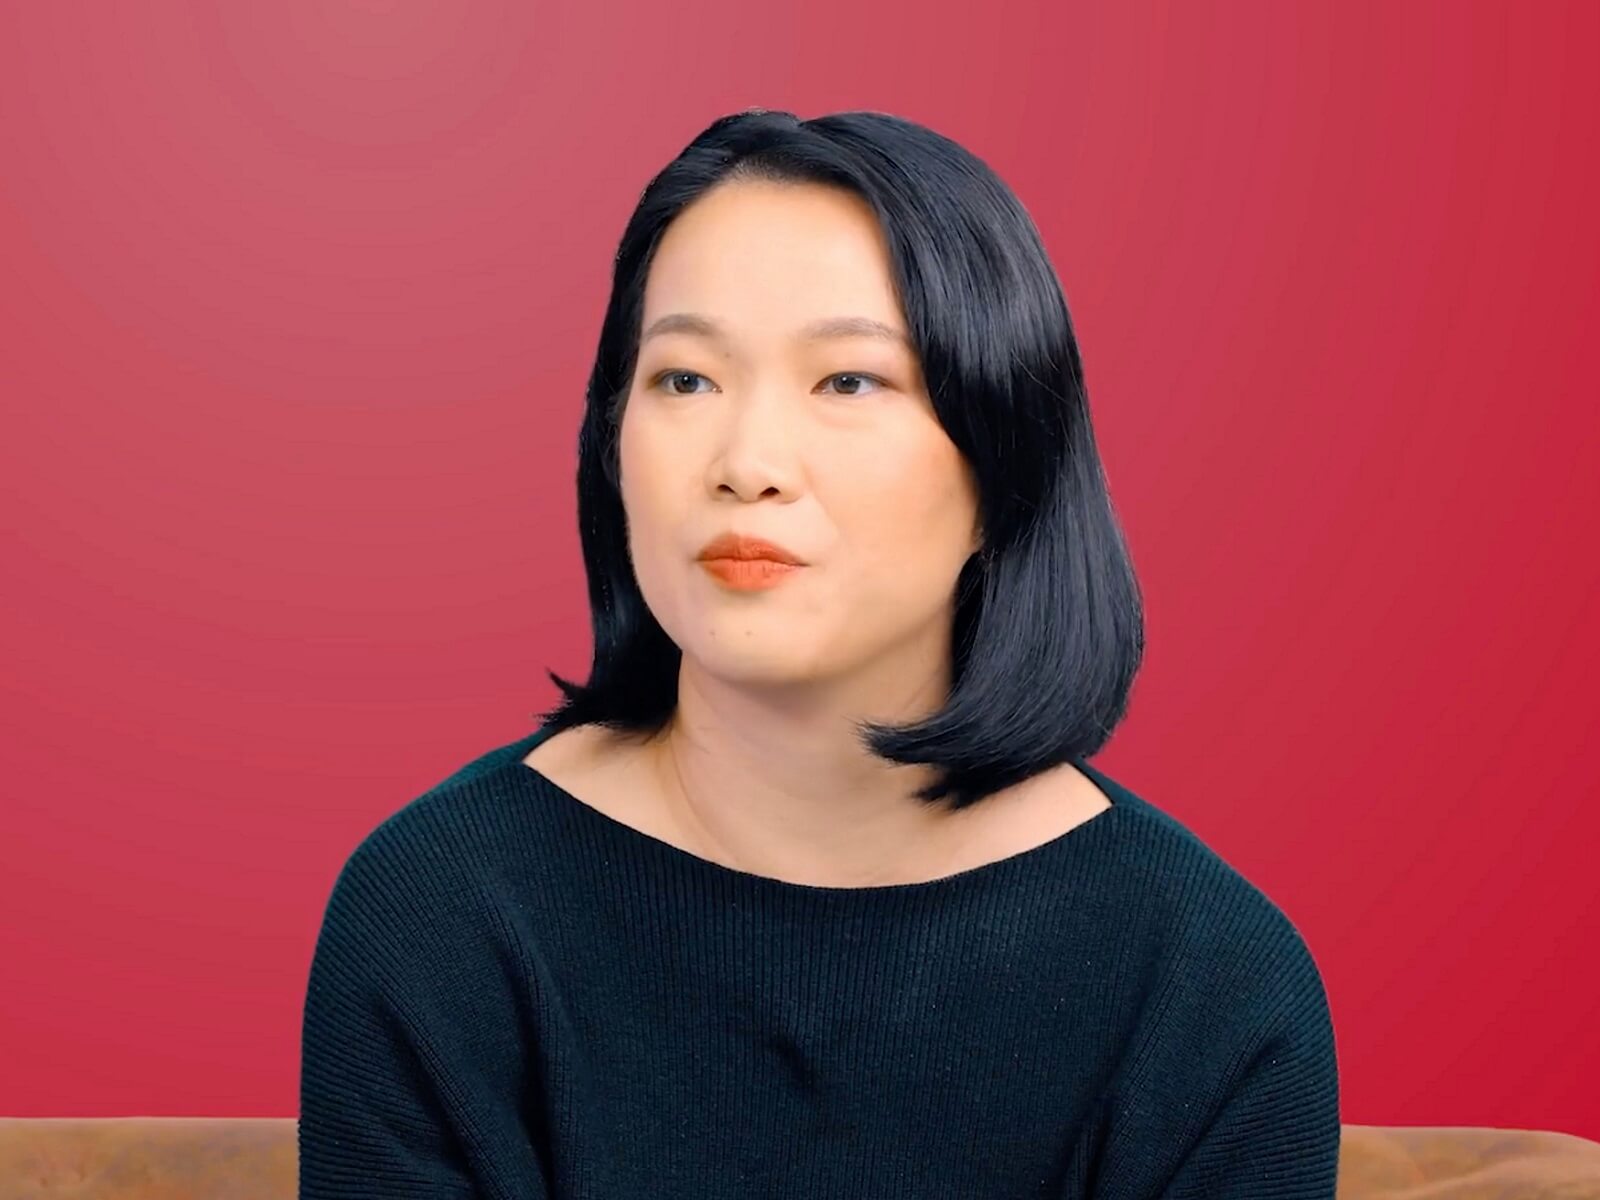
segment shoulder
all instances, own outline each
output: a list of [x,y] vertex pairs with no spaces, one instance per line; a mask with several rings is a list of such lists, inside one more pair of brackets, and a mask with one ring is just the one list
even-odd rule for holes
[[1302,999],[1322,992],[1321,974],[1303,934],[1282,906],[1259,885],[1170,811],[1092,766],[1089,773],[1124,814],[1117,874],[1124,882],[1127,903],[1134,908],[1154,961],[1197,990],[1222,989],[1226,993],[1270,1004],[1279,990],[1294,989]]
[[1118,953],[1128,966],[1124,1033],[1126,1040],[1113,1090],[1125,1097],[1227,1093],[1256,1063],[1279,1062],[1315,1081],[1325,1092],[1336,1087],[1336,1049],[1330,1003],[1322,974],[1304,936],[1279,903],[1173,815],[1114,780],[1107,782],[1097,779],[1124,813],[1111,876],[1117,880]]
[[340,866],[329,902],[330,915],[341,906],[385,909],[396,917],[409,912],[427,913],[436,922],[461,909],[469,894],[492,884],[497,864],[521,824],[515,800],[504,785],[503,772],[517,758],[515,741],[475,756],[390,811],[361,837]]
[[[518,742],[497,747],[462,764],[379,820],[344,857],[327,895],[313,953],[313,973],[321,986],[356,987],[398,1003],[447,1003],[437,981],[492,975],[501,956],[516,953],[543,925],[534,916],[560,901],[565,889],[551,876],[559,864],[539,851],[546,843],[536,822],[530,821],[523,792],[513,786],[504,768],[515,762]],[[465,999],[453,991],[447,1004],[462,1012]]]
[[1306,940],[1280,904],[1171,813],[1113,780],[1107,794],[1124,809],[1112,870],[1126,922],[1116,947],[1129,991],[1118,997],[1119,1037],[1113,1065],[1103,1084],[1107,1171],[1146,1172],[1153,1195],[1161,1179],[1177,1193],[1211,1196],[1249,1188],[1241,1176],[1230,1191],[1226,1171],[1246,1171],[1260,1181],[1317,1177],[1319,1189],[1331,1186],[1340,1129],[1337,1049],[1327,990]]
[[372,827],[357,847],[356,853],[378,859],[400,857],[421,851],[436,859],[440,852],[475,853],[486,842],[493,843],[513,817],[508,810],[507,770],[516,764],[527,741],[526,737],[477,754],[404,802]]

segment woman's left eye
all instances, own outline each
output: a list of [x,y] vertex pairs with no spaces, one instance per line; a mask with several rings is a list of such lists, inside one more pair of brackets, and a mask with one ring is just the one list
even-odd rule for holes
[[[828,380],[866,380],[882,386],[887,386],[882,380],[875,376],[869,374],[856,372],[838,373],[828,377]],[[843,394],[852,396],[862,394],[857,391],[850,391]]]

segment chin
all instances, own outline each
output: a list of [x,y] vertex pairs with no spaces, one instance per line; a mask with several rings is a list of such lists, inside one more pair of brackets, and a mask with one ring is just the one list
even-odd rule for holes
[[724,682],[753,686],[785,686],[810,682],[819,676],[818,665],[798,647],[778,634],[749,635],[746,631],[730,634],[727,640],[717,639],[707,645],[704,639],[684,648],[684,659],[691,660],[699,672]]

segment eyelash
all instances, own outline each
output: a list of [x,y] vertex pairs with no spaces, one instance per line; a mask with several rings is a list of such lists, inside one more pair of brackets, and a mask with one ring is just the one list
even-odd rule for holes
[[[659,373],[652,380],[652,387],[659,388],[668,380],[675,377],[687,376],[702,379],[708,378],[697,372],[681,369],[670,369]],[[843,378],[852,378],[869,380],[883,388],[889,388],[888,382],[877,376],[866,372],[838,372],[824,378],[828,380]],[[849,400],[866,393],[839,393]],[[686,397],[698,393],[679,393],[670,391],[666,394],[681,397]]]

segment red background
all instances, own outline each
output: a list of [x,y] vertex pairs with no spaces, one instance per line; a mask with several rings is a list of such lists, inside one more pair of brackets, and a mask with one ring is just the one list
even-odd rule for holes
[[524,733],[555,696],[543,667],[582,676],[589,638],[572,487],[576,430],[617,236],[646,179],[714,116],[743,107],[892,110],[952,135],[990,162],[1036,216],[1066,287],[1086,361],[1095,428],[1149,604],[1149,652],[1128,719],[1097,764],[1190,826],[1289,913],[1319,959],[1336,1019],[1345,1122],[1550,1128],[1600,1138],[1600,967],[1597,963],[1597,540],[1595,330],[1599,7],[1592,4],[860,5],[829,0],[779,8],[279,0],[273,4],[10,4],[0,11],[0,441],[4,767],[0,867],[0,1115],[296,1115],[301,1004],[315,935],[336,870],[367,830],[469,758]]

